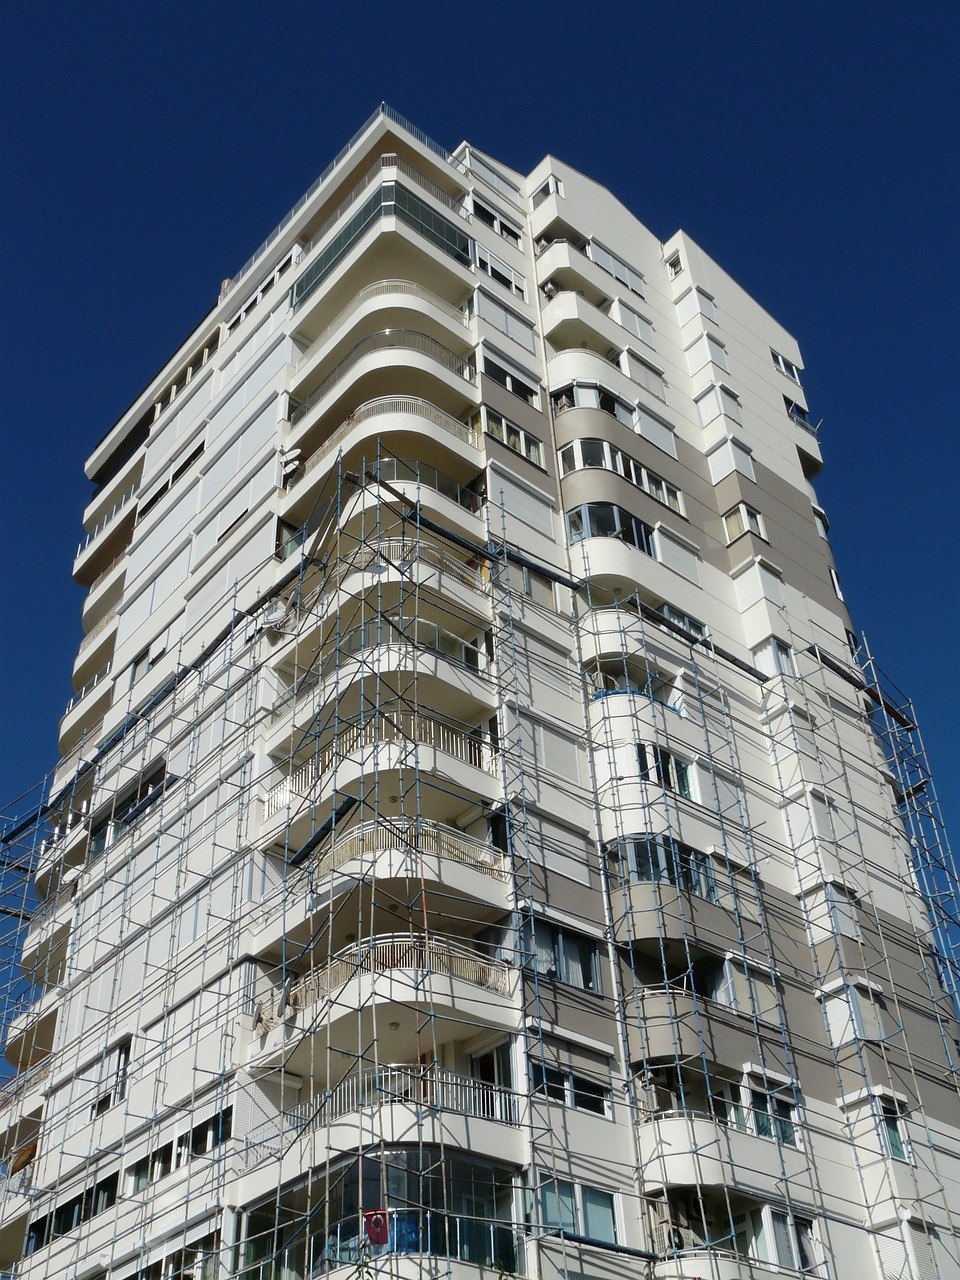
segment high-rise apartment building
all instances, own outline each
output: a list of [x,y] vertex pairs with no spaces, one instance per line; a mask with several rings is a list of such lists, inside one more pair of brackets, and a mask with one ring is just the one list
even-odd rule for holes
[[601,186],[550,156],[522,176],[465,143],[451,154],[383,106],[231,281],[207,317],[94,449],[86,470],[95,487],[73,573],[88,590],[58,769],[45,805],[7,832],[6,879],[30,871],[19,927],[22,998],[10,1007],[4,1053],[15,1072],[1,1099],[0,1265],[26,1280],[268,1280],[366,1276],[607,1280],[927,1279],[959,1277],[960,1132],[955,885],[911,709],[883,687],[846,611],[814,482],[823,462],[796,341],[681,231],[663,243]]

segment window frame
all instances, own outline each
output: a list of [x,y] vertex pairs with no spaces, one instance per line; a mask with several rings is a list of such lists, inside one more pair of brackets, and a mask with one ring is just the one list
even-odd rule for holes
[[[562,927],[542,917],[534,919],[534,952],[538,977],[550,979],[594,995],[603,995],[600,959],[596,940],[585,935]],[[575,980],[575,965],[571,963],[573,946],[582,949],[577,963],[583,973],[584,948],[589,947],[590,986]],[[540,955],[550,952],[549,968],[545,971],[540,968]]]
[[[494,439],[541,470],[545,470],[543,441],[528,431],[483,403],[473,421],[479,422],[482,432]],[[517,444],[511,443],[511,433],[516,433]]]
[[[685,518],[685,514],[682,490],[640,462],[630,454],[607,441],[597,437],[578,437],[558,450],[558,467],[561,478],[576,470],[605,470],[621,476],[657,502]],[[599,465],[585,461],[585,450],[586,446],[599,446],[602,459]],[[574,458],[572,465],[567,465],[564,455]]]
[[[490,229],[519,251],[523,249],[523,227],[501,212],[498,208],[485,198],[478,198],[474,191],[471,195],[471,216],[477,218],[480,223]],[[482,216],[480,209],[487,216]]]
[[771,354],[775,368],[781,373],[789,378],[798,386],[802,386],[799,368],[775,349],[771,348]]
[[[480,357],[480,372],[498,385],[536,409],[541,408],[541,385],[538,378],[514,364],[509,358],[493,352],[481,344],[478,353]],[[502,373],[503,380],[496,375]],[[516,390],[519,385],[523,390]]]
[[[554,1228],[562,1234],[567,1234],[604,1245],[618,1245],[622,1233],[617,1211],[617,1193],[568,1179],[554,1177],[538,1169],[537,1180],[537,1201],[541,1225]],[[607,1203],[605,1207],[609,1212],[612,1238],[602,1235],[591,1235],[587,1229],[589,1216],[585,1198],[586,1194],[603,1198]],[[572,1212],[565,1221],[551,1216],[546,1197],[552,1188],[559,1210],[561,1193]],[[566,1221],[572,1222],[572,1227],[566,1226]]]
[[[724,513],[722,517],[727,547],[731,545],[747,534],[751,534],[765,542],[768,542],[762,513],[742,500],[736,504]],[[739,530],[735,526],[731,527],[734,516],[739,520]]]

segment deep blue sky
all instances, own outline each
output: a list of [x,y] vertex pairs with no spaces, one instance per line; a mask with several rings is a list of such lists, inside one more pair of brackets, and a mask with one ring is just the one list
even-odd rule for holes
[[812,412],[822,418],[826,468],[819,483],[851,608],[888,672],[917,699],[940,793],[955,831],[959,813],[957,439],[958,308],[957,24],[948,4],[649,4],[308,4],[304,3],[32,4],[10,0],[0,17],[3,155],[2,385],[4,423],[2,745],[0,807],[41,777],[55,760],[56,724],[69,694],[82,596],[69,577],[88,489],[81,470],[86,453],[215,300],[220,278],[232,274],[382,98],[451,148],[464,138],[525,171],[548,150],[609,186],[661,237],[683,226],[801,341]]

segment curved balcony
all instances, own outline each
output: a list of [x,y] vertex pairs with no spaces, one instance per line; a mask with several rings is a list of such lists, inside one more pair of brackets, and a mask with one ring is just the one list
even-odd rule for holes
[[822,1268],[800,1272],[773,1264],[754,1260],[730,1250],[695,1245],[678,1251],[674,1256],[666,1257],[653,1265],[652,1272],[653,1280],[797,1280],[799,1276],[810,1277],[826,1275]]
[[640,1125],[638,1135],[639,1154],[645,1190],[699,1185],[734,1189],[739,1192],[767,1197],[782,1194],[783,1181],[801,1178],[807,1167],[806,1155],[796,1146],[796,1129],[792,1126],[785,1132],[794,1139],[789,1143],[745,1131],[751,1112],[744,1108],[740,1126],[722,1123],[712,1115],[690,1111],[656,1113],[647,1117]]
[[[509,995],[511,969],[504,961],[492,959],[476,948],[456,938],[441,936],[425,937],[407,934],[379,936],[345,947],[326,965],[312,971],[290,987],[285,1006],[292,1012],[312,1007],[357,976],[368,974],[382,974],[397,970],[409,970],[445,976],[504,995]],[[273,1019],[266,1018],[266,1026],[279,1025],[285,1015],[275,1015]]]
[[38,994],[36,990],[23,996],[14,1008],[13,1015],[8,1023],[6,1039],[3,1052],[10,1062],[19,1069],[35,1066],[50,1054],[53,1046],[58,1012],[63,993],[59,987],[53,987]]
[[101,517],[93,529],[89,530],[78,546],[73,569],[74,576],[82,581],[89,576],[92,581],[120,555],[133,530],[134,522],[135,498],[139,488],[139,478],[131,483],[108,512]]
[[[428,317],[435,313],[443,318],[443,330],[450,328],[469,330],[469,320],[466,313],[425,287],[410,280],[398,278],[378,281],[359,290],[337,316],[313,340],[295,364],[294,385],[329,340],[349,321],[356,322],[364,311],[372,312],[384,307],[400,310],[420,309]],[[464,341],[470,340],[464,335]]]
[[250,1071],[270,1070],[278,1063],[308,1078],[319,1070],[312,1040],[313,1032],[320,1032],[335,1052],[349,1052],[359,1036],[376,1035],[386,1056],[411,1058],[417,1055],[417,1028],[424,1008],[431,1010],[437,1044],[464,1037],[469,1027],[502,1029],[515,1026],[518,1017],[514,1004],[516,973],[507,962],[491,957],[469,940],[454,936],[408,934],[379,934],[339,949],[330,960],[278,990],[256,1013],[248,1062]]
[[435,1272],[414,1259],[420,1256],[448,1259],[488,1269],[500,1276],[514,1274],[517,1267],[523,1263],[523,1230],[512,1223],[430,1210],[386,1209],[385,1214],[385,1244],[371,1246],[368,1233],[355,1216],[333,1226],[318,1255],[318,1264],[325,1272],[347,1267],[354,1276],[366,1257],[392,1259],[390,1274],[412,1280]]
[[628,1032],[632,1062],[673,1060],[678,1056],[692,1060],[703,1056],[720,1067],[741,1071],[743,1063],[757,1060],[758,1052],[771,1069],[789,1075],[789,1064],[785,1061],[782,1034],[772,1023],[758,1034],[751,1018],[713,1000],[676,987],[666,986],[647,986],[639,989],[630,999],[633,1006]]
[[468,726],[458,726],[410,710],[366,716],[344,728],[331,743],[269,791],[264,802],[264,819],[269,820],[284,810],[296,799],[305,800],[339,763],[351,755],[385,745],[398,745],[402,747],[425,747],[475,769],[491,774],[496,771],[496,758],[489,745]]
[[65,754],[72,750],[82,736],[89,731],[90,726],[100,722],[111,704],[114,686],[111,677],[112,663],[108,662],[69,702],[59,724],[59,746],[61,753]]
[[[379,333],[372,333],[359,341],[303,400],[291,397],[290,426],[297,426],[324,400],[335,387],[363,361],[385,352],[402,351],[414,356],[420,356],[430,363],[426,367],[435,366],[472,385],[476,379],[470,357],[459,356],[441,342],[415,329],[381,329]],[[388,370],[391,364],[396,372],[396,362],[388,362]]]
[[315,859],[307,869],[313,879],[328,874],[353,861],[365,862],[408,850],[416,855],[459,864],[501,882],[508,881],[506,857],[500,850],[453,827],[429,819],[397,817],[387,821],[377,820],[361,823],[330,842],[318,852]]
[[[268,1157],[282,1153],[294,1140],[361,1111],[398,1107],[414,1115],[420,1124],[424,1115],[442,1112],[512,1126],[518,1125],[517,1098],[511,1091],[465,1075],[437,1067],[394,1063],[348,1076],[332,1089],[261,1125],[247,1136],[244,1163],[249,1170]],[[401,1137],[386,1135],[382,1119],[378,1129],[385,1141],[402,1141]]]

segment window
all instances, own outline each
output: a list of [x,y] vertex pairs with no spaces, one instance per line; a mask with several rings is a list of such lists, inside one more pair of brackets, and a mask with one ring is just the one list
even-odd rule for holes
[[136,1162],[127,1169],[127,1183],[131,1195],[139,1192],[168,1175],[173,1169],[181,1167],[192,1159],[209,1153],[231,1137],[232,1127],[232,1108],[226,1108],[200,1124],[180,1135],[177,1139],[168,1141]]
[[901,1110],[897,1103],[891,1099],[880,1098],[876,1103],[876,1112],[881,1141],[884,1150],[891,1158],[902,1161],[908,1161],[907,1147],[901,1126],[903,1117]]
[[825,513],[821,508],[814,506],[812,510],[814,520],[817,531],[820,537],[827,539],[829,532],[829,523]]
[[170,781],[165,772],[165,766],[161,763],[130,787],[121,792],[112,809],[91,824],[87,858],[92,863],[109,848],[129,823],[133,822],[151,804],[160,797],[166,784]]
[[481,222],[517,248],[521,247],[521,232],[519,228],[498,211],[487,205],[474,196],[472,200],[472,213]]
[[825,995],[825,1008],[831,1042],[835,1048],[848,1044],[858,1039],[871,1040],[882,1040],[885,1034],[884,1029],[883,1006],[877,986],[862,979],[852,979],[841,985],[841,989]]
[[537,920],[535,926],[535,942],[537,971],[542,976],[552,978],[583,990],[600,993],[598,960],[595,943],[584,936],[561,929],[542,920]]
[[618,299],[612,304],[610,311],[611,317],[630,333],[639,339],[646,345],[655,349],[654,332],[651,322]]
[[640,297],[645,297],[643,275],[596,240],[592,240],[587,243],[586,254],[595,264]]
[[483,372],[495,382],[535,407],[539,407],[539,392],[536,379],[531,374],[516,372],[506,366],[493,360],[487,353],[483,351]]
[[609,1087],[573,1071],[550,1066],[539,1060],[531,1060],[530,1066],[532,1089],[555,1101],[600,1115],[608,1115],[610,1092]]
[[531,353],[535,350],[534,328],[518,315],[482,291],[478,291],[476,308],[478,316]]
[[523,593],[535,603],[552,610],[556,608],[553,584],[546,576],[535,571],[526,566],[522,566],[522,585]]
[[638,518],[617,506],[607,503],[590,503],[574,509],[566,515],[569,542],[574,543],[588,537],[615,537],[637,548],[647,555],[654,557],[653,529]]
[[543,451],[541,441],[526,431],[484,406],[481,416],[484,431],[514,451],[520,454],[539,467],[543,467]]
[[783,1094],[752,1086],[749,1091],[750,1112],[753,1129],[757,1136],[774,1139],[782,1144],[794,1147],[798,1145],[794,1115],[794,1107],[791,1099]]
[[114,1205],[118,1198],[119,1174],[113,1173],[90,1187],[82,1194],[57,1205],[54,1212],[32,1222],[28,1229],[25,1252],[28,1257],[52,1241],[70,1232]]
[[644,835],[627,838],[623,843],[627,855],[631,878],[639,883],[665,882],[712,902],[719,900],[712,856],[683,843],[668,835]]
[[682,515],[683,508],[681,491],[676,487],[626,453],[605,441],[593,438],[581,438],[564,447],[559,454],[561,477],[574,470],[597,467],[619,474],[655,499]]
[[841,588],[838,574],[836,570],[833,566],[829,566],[829,572],[831,581],[835,594],[840,601],[844,601],[844,596]]
[[125,1098],[130,1061],[132,1038],[127,1037],[119,1043],[115,1049],[102,1060],[101,1069],[101,1093],[91,1107],[91,1118],[101,1115]]
[[669,277],[672,280],[677,278],[683,271],[682,261],[680,253],[676,252],[671,257],[667,259],[666,264]]
[[615,417],[621,422],[632,429],[634,425],[634,407],[598,383],[578,383],[570,384],[551,393],[551,407],[556,415],[567,409],[577,407],[597,408]]
[[771,637],[752,650],[755,667],[762,673],[769,676],[782,675],[795,677],[797,673],[793,648],[775,636]]
[[810,424],[808,418],[808,410],[799,403],[787,396],[783,396],[784,405],[788,416],[801,426],[810,429]]
[[600,1242],[612,1244],[617,1243],[614,1196],[602,1190],[555,1178],[540,1178],[540,1211],[543,1225],[554,1227],[566,1232]]
[[706,625],[694,618],[684,613],[667,602],[663,602],[657,610],[664,619],[675,627],[679,628],[693,638],[698,640],[707,639],[708,631]]
[[729,545],[748,532],[766,541],[765,531],[762,516],[757,510],[744,503],[740,503],[725,514],[723,518],[727,544]]
[[775,367],[782,373],[789,377],[799,385],[801,380],[798,368],[792,363],[775,350],[771,349],[771,354]]
[[638,766],[641,776],[650,782],[672,791],[686,799],[693,799],[692,786],[692,769],[690,763],[678,757],[659,744],[637,743]]
[[812,1220],[797,1216],[786,1210],[775,1209],[770,1206],[763,1206],[736,1217],[734,1223],[737,1251],[744,1256],[793,1271],[815,1273],[819,1270],[821,1256],[819,1246],[814,1233]]
[[720,1123],[757,1136],[775,1140],[785,1145],[799,1147],[795,1116],[796,1109],[792,1097],[792,1084],[773,1089],[755,1081],[748,1076],[743,1083],[729,1080],[712,1080],[711,1085],[710,1105],[714,1115]]
[[702,993],[737,1012],[765,1022],[777,1022],[779,1014],[776,983],[771,973],[748,962],[727,957],[719,970],[708,975],[707,989]]
[[501,259],[482,246],[478,244],[476,248],[477,262],[478,269],[519,298],[526,300],[526,286],[525,277],[517,272]]
[[721,415],[736,424],[742,424],[742,410],[739,398],[734,392],[725,387],[717,385],[713,387],[697,399],[696,403],[701,424],[704,428]]
[[551,174],[544,183],[533,193],[532,200],[533,210],[537,209],[548,197],[553,195],[563,199],[564,193],[562,181]]
[[628,366],[624,371],[635,381],[648,392],[665,403],[666,399],[666,382],[662,371],[630,352],[626,352]]

